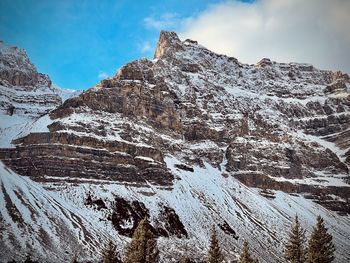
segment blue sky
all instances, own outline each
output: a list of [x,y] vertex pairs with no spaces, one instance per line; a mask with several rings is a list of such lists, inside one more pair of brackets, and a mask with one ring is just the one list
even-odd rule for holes
[[161,29],[177,31],[182,39],[190,38],[216,52],[235,57],[243,63],[255,63],[265,57],[280,62],[301,62],[310,63],[321,69],[341,70],[350,73],[350,37],[348,26],[350,22],[350,1],[338,0],[209,0],[166,0],[162,1],[100,0],[0,0],[0,39],[8,43],[25,49],[29,56],[40,72],[49,74],[54,83],[63,88],[84,89],[91,87],[107,76],[113,76],[120,67],[133,60],[143,57],[152,58],[156,43]]
[[[72,1],[64,0],[21,0],[0,0],[0,38],[9,44],[18,46],[26,50],[31,60],[41,72],[49,74],[54,83],[64,88],[85,89],[94,85],[105,75],[114,75],[118,68],[130,61],[145,56],[151,58],[159,35],[159,27],[166,27],[163,29],[176,29],[183,18],[193,16],[205,9],[210,5],[217,2],[208,0],[169,0],[165,1],[87,0]],[[163,22],[157,24],[158,19]]]

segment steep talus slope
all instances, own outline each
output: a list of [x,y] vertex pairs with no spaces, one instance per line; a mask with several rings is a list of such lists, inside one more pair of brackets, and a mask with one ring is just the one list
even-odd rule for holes
[[[211,226],[216,224],[224,252],[228,259],[235,259],[244,240],[249,239],[252,252],[263,262],[281,262],[281,256],[287,231],[296,213],[298,214],[303,226],[308,228],[309,233],[317,215],[324,217],[337,246],[337,262],[346,262],[349,258],[348,245],[350,240],[349,217],[339,215],[299,195],[291,195],[278,191],[273,193],[273,198],[262,196],[259,190],[247,187],[232,177],[223,176],[219,170],[207,163],[202,167],[194,167],[194,171],[185,171],[176,167],[182,161],[170,156],[165,159],[168,166],[176,177],[172,191],[155,185],[143,186],[119,184],[108,180],[88,179],[77,181],[67,179],[64,183],[48,182],[44,183],[45,190],[27,178],[19,177],[13,173],[6,173],[4,187],[10,196],[3,207],[7,209],[14,203],[18,211],[26,211],[13,193],[18,183],[12,181],[26,182],[28,190],[22,190],[25,202],[31,199],[31,193],[41,200],[44,195],[46,204],[44,212],[37,204],[32,205],[34,211],[39,210],[40,216],[49,221],[51,217],[62,220],[70,231],[74,225],[76,241],[71,243],[65,241],[63,246],[58,245],[54,253],[64,252],[66,259],[78,253],[81,258],[99,259],[101,247],[108,241],[108,236],[96,235],[95,229],[108,232],[121,249],[126,243],[127,238],[140,220],[146,215],[150,216],[156,232],[159,236],[158,240],[163,262],[177,262],[183,255],[201,261],[206,253]],[[25,226],[29,225],[32,229],[29,235],[23,235],[19,239],[23,244],[14,242],[8,235],[13,235],[14,228],[21,228],[19,222],[8,216],[8,212],[3,209],[0,213],[7,223],[2,240],[5,245],[0,258],[5,258],[6,253],[12,255],[10,248],[17,246],[18,256],[30,253],[44,259],[47,256],[40,247],[45,247],[47,242],[41,239],[38,228],[42,224],[34,219],[25,221]],[[55,228],[47,234],[54,240],[69,235],[69,231]],[[62,211],[57,206],[67,209],[77,216],[65,218],[66,210]],[[35,240],[37,247],[25,245]],[[72,244],[79,244],[83,247],[80,251]],[[61,258],[52,262],[68,262]],[[45,213],[49,213],[49,219],[46,219]],[[23,228],[23,234],[30,230]],[[80,234],[85,232],[86,238]],[[96,237],[100,244],[94,241]],[[73,224],[79,222],[78,226]],[[92,236],[93,240],[88,239]]]
[[[66,202],[58,196],[51,192],[47,192],[43,187],[26,177],[19,176],[0,163],[0,199],[1,219],[0,224],[1,234],[0,245],[1,243],[0,262],[6,262],[15,259],[23,262],[27,252],[42,262],[66,262],[71,259],[71,255],[80,251],[84,250],[87,256],[97,252],[95,247],[99,245],[99,241],[110,238],[106,227],[102,229],[97,228],[94,222],[91,218],[82,216],[79,210]],[[41,253],[36,253],[36,251],[41,251]]]
[[312,225],[317,214],[324,216],[336,241],[338,263],[350,260],[349,247],[350,236],[349,205],[350,192],[349,177],[349,109],[350,105],[349,78],[346,74],[316,69],[309,64],[277,63],[265,58],[255,65],[242,64],[237,59],[213,53],[191,40],[180,41],[174,32],[162,32],[153,60],[141,59],[128,63],[114,77],[102,81],[94,87],[67,101],[50,113],[50,124],[46,130],[37,130],[13,141],[15,148],[0,149],[0,159],[19,174],[29,176],[77,207],[87,216],[93,215],[104,223],[101,227],[112,226],[119,236],[129,236],[141,218],[150,215],[155,232],[160,236],[159,243],[166,262],[188,253],[193,258],[201,258],[205,252],[211,225],[217,225],[227,255],[234,259],[244,239],[249,239],[254,254],[263,262],[281,262],[281,256],[287,228],[297,212],[304,226]]

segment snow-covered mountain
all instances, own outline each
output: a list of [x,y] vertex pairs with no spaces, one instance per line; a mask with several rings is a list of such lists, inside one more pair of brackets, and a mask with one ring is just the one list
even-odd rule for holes
[[80,94],[76,91],[64,90],[53,85],[48,75],[37,72],[36,68],[30,61],[25,51],[19,48],[5,44],[3,41],[0,41],[0,130],[0,146],[5,147],[10,146],[11,140],[18,135],[19,137],[22,132],[28,130],[28,126],[32,126],[35,121],[40,117],[46,114],[51,110],[61,105],[64,100]]
[[[50,205],[60,204],[83,220],[78,226],[58,212],[53,212],[68,226],[73,223],[77,231],[96,237],[95,229],[101,229],[101,240],[109,233],[123,247],[138,223],[146,215],[150,216],[152,224],[159,236],[158,241],[164,262],[175,262],[183,255],[199,260],[205,255],[211,226],[216,225],[228,260],[235,260],[244,240],[249,240],[254,255],[262,262],[283,262],[282,255],[287,232],[296,213],[309,232],[318,214],[324,217],[336,244],[336,262],[350,261],[350,187],[349,172],[350,80],[347,74],[317,69],[307,64],[279,63],[264,59],[255,65],[242,64],[236,59],[214,53],[190,40],[180,41],[175,33],[162,31],[153,60],[141,59],[128,63],[112,78],[105,80],[76,97],[67,100],[47,115],[39,119],[12,142],[13,147],[0,149],[0,158],[8,169],[29,177],[24,179],[9,170],[2,179],[10,194],[3,194],[1,214],[4,222],[2,242],[5,248],[2,255],[7,257],[15,246],[20,254],[31,253],[42,258],[49,258],[48,252],[24,245],[31,239],[25,236],[20,241],[8,237],[16,235],[16,227],[21,223],[10,215],[15,210],[19,217],[26,218],[16,197],[16,185],[25,179],[27,192],[31,192],[30,188],[39,189]],[[48,239],[39,239],[40,233],[33,234],[34,239],[44,247],[47,241],[57,245],[55,262],[65,262],[76,248],[72,245],[59,246],[60,232],[48,231]],[[76,233],[76,242],[87,249],[80,250],[81,258],[97,259],[100,246]],[[33,219],[24,223],[34,229],[40,224]],[[30,195],[26,195],[21,203],[32,203]],[[91,230],[83,226],[93,224]],[[7,176],[14,176],[9,182]]]

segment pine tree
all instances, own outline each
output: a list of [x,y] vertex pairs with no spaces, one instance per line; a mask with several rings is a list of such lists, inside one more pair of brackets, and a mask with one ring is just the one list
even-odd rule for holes
[[102,262],[105,263],[122,263],[121,259],[120,258],[118,251],[117,253],[116,245],[110,240],[105,248],[103,249],[102,254],[103,257]]
[[295,263],[304,263],[306,260],[306,249],[305,245],[306,241],[305,235],[305,231],[300,225],[298,218],[296,215],[294,224],[291,229],[291,233],[290,231],[289,236],[288,244],[286,245],[285,258],[288,262]]
[[246,241],[245,240],[243,246],[242,251],[240,257],[239,263],[257,263],[258,261],[252,258],[249,251],[249,243]]
[[159,252],[157,246],[157,242],[154,235],[151,231],[149,222],[147,218],[141,220],[138,226],[135,230],[132,239],[130,243],[127,247],[125,255],[124,263],[155,263],[159,262]]
[[309,241],[308,253],[308,257],[307,262],[310,263],[331,263],[334,259],[334,255],[335,249],[334,245],[332,241],[332,236],[326,231],[329,230],[325,227],[323,218],[320,216],[317,217],[317,222],[314,228]]
[[219,243],[217,236],[217,233],[215,227],[213,226],[211,233],[210,241],[210,245],[208,253],[208,263],[219,263],[223,261],[224,260]]

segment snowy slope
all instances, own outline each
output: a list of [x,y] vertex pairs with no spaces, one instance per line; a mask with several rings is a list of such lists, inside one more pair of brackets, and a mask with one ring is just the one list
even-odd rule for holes
[[105,228],[99,229],[89,217],[85,217],[79,210],[57,195],[44,189],[40,184],[34,182],[27,177],[23,177],[16,174],[0,163],[0,181],[1,189],[0,193],[1,229],[1,241],[0,262],[6,262],[11,259],[22,260],[26,254],[31,254],[42,262],[66,262],[70,260],[74,254],[83,251],[86,257],[96,256],[96,250],[100,240],[107,240],[110,236]]
[[[110,222],[106,218],[110,211],[87,208],[85,203],[87,193],[93,193],[94,198],[101,198],[109,207],[113,206],[115,196],[122,197],[128,200],[138,200],[143,202],[150,211],[151,217],[155,223],[159,215],[159,204],[166,204],[174,209],[186,227],[188,238],[159,238],[158,242],[165,262],[174,262],[182,256],[200,259],[206,254],[211,226],[222,224],[226,221],[236,234],[227,234],[221,228],[218,231],[227,259],[235,259],[244,240],[249,239],[252,251],[262,262],[280,262],[286,236],[295,214],[299,216],[303,227],[307,228],[309,233],[317,215],[324,217],[336,244],[337,252],[336,262],[345,262],[350,259],[348,248],[350,237],[350,218],[337,215],[301,196],[290,195],[277,191],[273,200],[260,195],[258,189],[250,189],[231,177],[225,178],[220,171],[206,163],[205,168],[196,167],[194,172],[187,172],[177,169],[174,165],[180,162],[169,155],[166,159],[167,164],[178,177],[171,191],[150,185],[142,188],[106,182],[64,183],[60,185],[53,183],[45,183],[44,187],[52,191],[47,192],[43,187],[26,177],[16,175],[1,164],[1,213],[3,233],[1,242],[5,248],[0,255],[2,259],[13,259],[13,247],[18,251],[14,258],[23,258],[25,251],[49,262],[66,262],[78,250],[80,258],[98,258],[99,254],[95,254],[110,237],[122,247],[128,239],[118,234]],[[47,245],[47,254],[39,252]],[[63,241],[65,246],[60,246]]]
[[[161,204],[173,208],[188,232],[188,238],[159,238],[158,240],[164,262],[174,262],[184,256],[199,260],[206,255],[211,226],[216,225],[228,261],[236,259],[244,240],[249,240],[253,254],[259,258],[259,262],[283,262],[281,259],[287,234],[296,214],[309,235],[318,214],[324,217],[326,224],[334,238],[337,250],[335,262],[347,262],[350,258],[349,248],[350,236],[350,216],[341,216],[299,195],[291,195],[278,191],[273,191],[275,198],[271,199],[261,195],[260,190],[247,187],[232,177],[224,177],[224,172],[206,163],[204,167],[194,167],[194,172],[180,170],[174,165],[182,163],[173,156],[166,156],[166,162],[168,166],[177,177],[171,190],[150,184],[146,187],[138,187],[97,180],[87,180],[78,184],[68,180],[63,186],[48,182],[43,185],[55,192],[68,202],[72,202],[86,217],[93,217],[101,228],[105,228],[106,217],[112,210],[116,196],[132,201],[137,200],[143,202],[148,210],[155,225],[159,221]],[[102,210],[92,209],[85,205],[87,194],[92,194],[93,198],[103,200],[108,208]],[[234,231],[226,232],[217,226],[226,224]],[[119,246],[125,245],[125,240]]]
[[[12,140],[30,132],[41,131],[47,131],[46,126],[52,122],[47,114],[60,105],[66,100],[72,97],[80,95],[80,91],[67,90],[56,87],[49,89],[46,87],[39,88],[34,91],[27,91],[21,90],[21,87],[11,87],[11,88],[0,86],[0,92],[1,96],[0,101],[0,147],[12,147],[11,142]],[[13,107],[14,110],[10,114],[8,109]],[[54,101],[50,102],[50,98],[54,98]],[[17,94],[14,97],[13,94]]]

